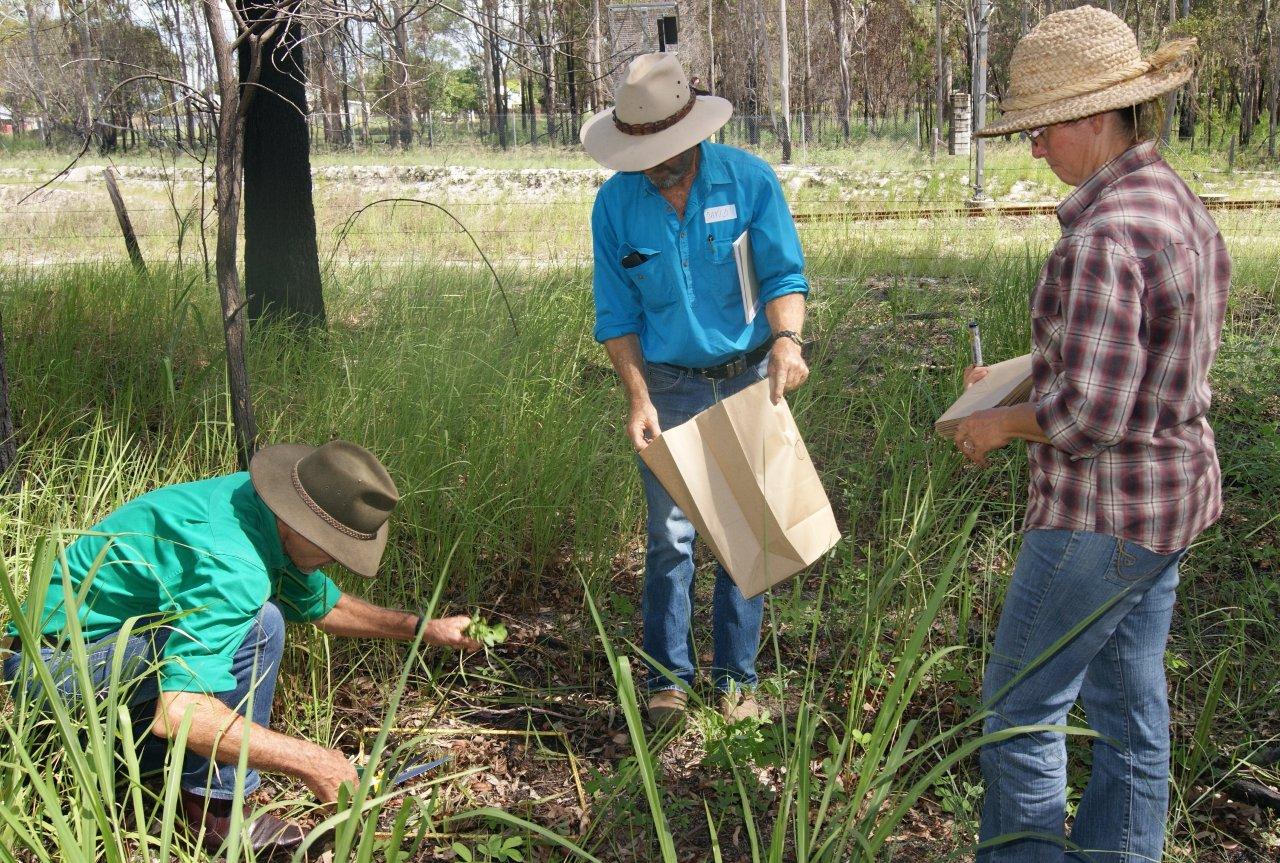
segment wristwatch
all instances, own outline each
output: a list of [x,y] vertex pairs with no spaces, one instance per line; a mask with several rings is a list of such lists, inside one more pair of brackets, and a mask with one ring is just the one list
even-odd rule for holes
[[799,333],[791,330],[783,330],[773,334],[773,342],[783,338],[787,338],[794,342],[800,348],[804,348],[804,342]]

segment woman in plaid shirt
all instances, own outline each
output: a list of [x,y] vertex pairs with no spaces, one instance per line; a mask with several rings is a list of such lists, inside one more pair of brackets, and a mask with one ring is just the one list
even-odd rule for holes
[[[1164,657],[1181,560],[1193,539],[1219,516],[1222,487],[1212,431],[1205,418],[1211,396],[1207,376],[1218,348],[1231,270],[1223,238],[1203,205],[1146,138],[1156,97],[1181,85],[1190,75],[1194,40],[1175,42],[1142,59],[1131,29],[1109,12],[1086,6],[1050,15],[1018,43],[1011,60],[1009,97],[1000,103],[1005,116],[983,136],[1022,131],[1033,150],[1073,192],[1057,209],[1062,232],[1031,295],[1034,390],[1027,404],[979,412],[959,424],[954,441],[964,455],[983,466],[988,452],[1019,438],[1029,441],[1030,489],[1023,538],[984,680],[988,733],[1022,725],[1062,726],[1078,698],[1094,731],[1092,771],[1068,839],[1064,834],[1066,771],[1065,734],[1050,731],[1020,734],[982,748],[986,792],[977,857],[981,863],[1080,860],[1132,863],[1161,860],[1168,798],[1169,730]],[[984,377],[984,369],[967,369],[967,384]]]

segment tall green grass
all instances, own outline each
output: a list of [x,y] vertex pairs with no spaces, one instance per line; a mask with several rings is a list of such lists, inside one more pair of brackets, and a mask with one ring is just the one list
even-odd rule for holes
[[[429,835],[485,825],[546,847],[554,859],[748,858],[754,861],[884,859],[902,840],[903,821],[919,811],[939,812],[953,832],[935,846],[940,854],[972,848],[981,783],[972,755],[981,741],[978,683],[1014,553],[1026,477],[1020,448],[1012,447],[985,473],[968,467],[930,425],[959,388],[966,320],[977,318],[993,360],[1027,350],[1026,298],[1052,234],[1044,226],[1018,234],[959,220],[894,232],[811,234],[813,377],[790,401],[848,536],[823,565],[770,598],[761,671],[773,724],[726,727],[708,710],[694,711],[705,783],[696,796],[670,772],[671,736],[646,733],[630,671],[639,634],[617,582],[640,546],[642,502],[622,428],[625,408],[601,350],[590,341],[589,273],[571,268],[504,272],[520,330],[516,334],[486,273],[466,268],[335,268],[329,277],[331,328],[304,340],[262,328],[252,334],[249,363],[263,442],[350,437],[383,456],[403,494],[382,579],[348,586],[377,602],[404,607],[499,607],[513,616],[546,605],[575,610],[608,657],[607,667],[591,662],[586,643],[562,660],[583,691],[615,691],[633,754],[593,779],[597,818],[579,841],[510,813],[443,811],[426,794],[407,801],[365,787],[356,794],[359,817],[335,815],[342,859],[398,861],[421,850]],[[49,567],[49,537],[88,526],[123,502],[153,487],[235,469],[215,300],[196,272],[158,269],[145,280],[119,267],[6,272],[1,296],[20,439],[24,486],[0,504],[9,613]],[[1276,707],[1270,658],[1280,646],[1274,612],[1280,501],[1280,359],[1274,250],[1248,242],[1258,226],[1240,221],[1233,243],[1237,277],[1216,383],[1214,416],[1227,490],[1227,513],[1189,558],[1169,653],[1175,724],[1175,793],[1170,860],[1202,860],[1218,836],[1207,812],[1230,764],[1267,741],[1252,732]],[[33,736],[39,718],[15,703],[1,710],[0,849],[25,848],[38,860],[114,859],[159,853],[137,826],[155,815],[170,826],[175,792],[105,791],[127,724],[108,700],[85,738],[69,719],[47,725],[65,751],[44,761]],[[280,688],[282,729],[332,745],[348,733],[333,692],[357,671],[428,692],[457,682],[442,663],[406,662],[390,649],[357,649],[301,630],[294,634],[291,681]],[[506,680],[512,700],[537,700],[538,679]],[[1082,747],[1072,761],[1073,795],[1088,759]],[[173,831],[168,852],[185,861],[193,853]]]

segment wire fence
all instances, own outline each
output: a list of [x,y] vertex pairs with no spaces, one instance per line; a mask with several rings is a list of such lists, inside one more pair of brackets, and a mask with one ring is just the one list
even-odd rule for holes
[[[453,167],[434,165],[368,165],[345,162],[317,167],[316,207],[321,258],[337,265],[483,265],[463,232],[445,216],[425,208],[386,203],[351,229],[342,231],[346,218],[394,188],[444,206],[463,223],[496,265],[515,268],[580,267],[591,266],[590,208],[596,188],[608,173],[593,168]],[[988,210],[968,209],[969,165],[958,159],[913,167],[894,167],[895,149],[875,148],[870,164],[818,169],[779,166],[778,170],[809,257],[857,255],[862,248],[882,263],[897,260],[906,271],[945,257],[973,256],[1000,245],[1052,242],[1058,230],[1053,208],[1064,189],[1040,163],[992,164],[986,172],[990,188],[1002,190],[1000,203]],[[48,179],[58,168],[9,168],[0,163],[0,266],[39,266],[124,260],[124,241],[98,169],[83,169],[75,182],[64,177],[28,201],[25,194]],[[214,244],[212,175],[200,168],[158,161],[150,164],[125,163],[116,167],[136,235],[148,263],[202,262]],[[1229,241],[1253,249],[1271,243],[1280,251],[1280,175],[1202,167],[1182,172],[1203,188],[1233,188],[1230,199],[1207,195]]]

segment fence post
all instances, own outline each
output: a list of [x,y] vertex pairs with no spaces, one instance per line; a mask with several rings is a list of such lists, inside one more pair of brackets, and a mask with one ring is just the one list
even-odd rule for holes
[[110,198],[122,231],[129,256],[135,269],[141,273],[146,274],[146,268],[135,233],[124,202],[116,182],[114,171],[108,167],[104,172],[104,177]]

